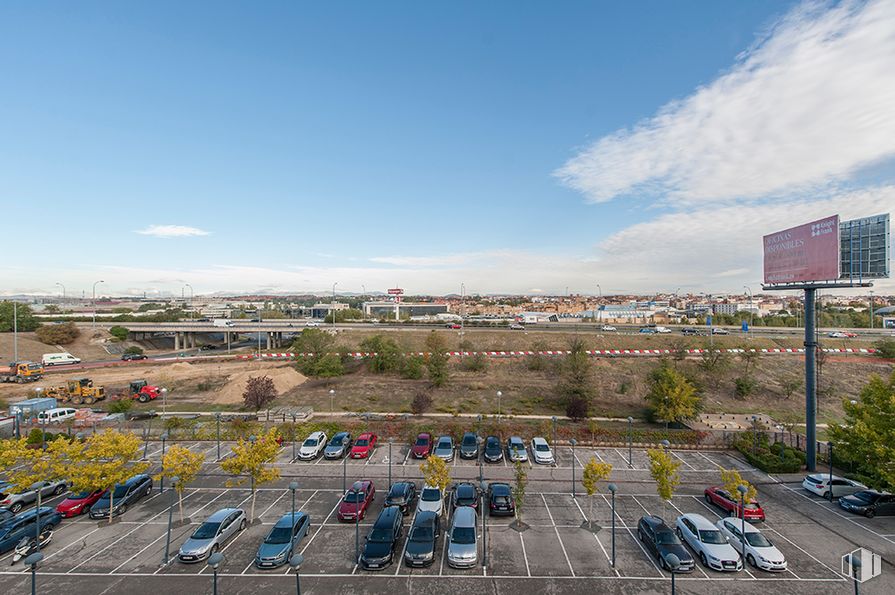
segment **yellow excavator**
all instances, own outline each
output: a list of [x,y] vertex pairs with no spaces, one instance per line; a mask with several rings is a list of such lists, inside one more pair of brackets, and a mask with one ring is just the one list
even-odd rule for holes
[[65,385],[47,388],[43,394],[48,397],[53,397],[62,403],[85,404],[89,405],[105,398],[104,386],[93,386],[93,380],[86,378],[67,381]]

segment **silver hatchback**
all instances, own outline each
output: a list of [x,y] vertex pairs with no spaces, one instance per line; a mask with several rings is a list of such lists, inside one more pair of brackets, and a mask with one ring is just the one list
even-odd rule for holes
[[204,522],[196,530],[179,549],[178,560],[185,563],[194,563],[204,560],[213,553],[219,551],[224,544],[238,532],[243,530],[247,524],[245,510],[233,508],[224,508],[214,513]]
[[447,551],[448,565],[455,568],[471,568],[477,565],[478,559],[477,528],[477,518],[475,510],[468,506],[461,506],[455,509],[451,526]]

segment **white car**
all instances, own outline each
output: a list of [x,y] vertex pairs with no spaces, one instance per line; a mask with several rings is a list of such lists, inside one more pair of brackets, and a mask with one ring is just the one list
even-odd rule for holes
[[729,517],[717,521],[716,525],[728,540],[732,547],[743,555],[743,534],[745,534],[745,560],[754,567],[771,572],[787,570],[787,563],[785,557],[759,530],[749,523]]
[[731,546],[727,539],[718,528],[702,515],[696,514],[685,514],[678,517],[676,524],[676,530],[682,541],[689,545],[705,567],[724,572],[736,572],[744,569],[739,553]]
[[320,325],[320,323],[316,321],[307,321],[305,324],[306,327],[319,327]]
[[549,465],[555,464],[555,458],[545,438],[541,437],[535,437],[531,440],[530,447],[535,463]]
[[603,325],[600,327],[600,331],[607,332],[616,332],[617,328],[613,326],[609,325]]
[[316,431],[308,436],[303,443],[298,452],[298,458],[301,460],[312,460],[318,458],[322,453],[326,447],[327,439],[327,435],[321,431]]
[[843,496],[850,495],[856,492],[868,489],[868,487],[856,481],[833,475],[831,480],[831,475],[817,473],[806,477],[802,484],[803,488],[826,499],[837,498]]
[[662,326],[657,326],[655,329],[657,333],[662,334],[668,334],[672,332],[671,330],[666,327]]
[[440,517],[444,508],[444,497],[441,490],[437,486],[424,485],[419,497],[417,504],[417,513],[426,511],[433,512]]

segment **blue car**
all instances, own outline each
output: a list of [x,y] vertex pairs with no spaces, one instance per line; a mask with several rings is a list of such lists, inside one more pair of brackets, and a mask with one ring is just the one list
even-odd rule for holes
[[[24,537],[37,535],[37,509],[32,509],[0,525],[0,554],[13,550]],[[42,531],[45,527],[54,528],[61,522],[62,516],[51,507],[40,507],[40,525]]]
[[310,526],[310,517],[306,512],[297,511],[293,519],[292,513],[288,513],[280,518],[264,539],[257,552],[255,560],[255,565],[260,568],[275,568],[287,563],[297,549],[300,542],[308,533]]

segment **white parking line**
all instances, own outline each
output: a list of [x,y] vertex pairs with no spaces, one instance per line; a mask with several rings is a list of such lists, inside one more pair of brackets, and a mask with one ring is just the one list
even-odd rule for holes
[[717,462],[710,459],[701,452],[697,451],[696,450],[696,454],[697,454],[703,458],[711,464],[714,465],[717,470],[722,470],[725,468],[722,466],[718,463]]
[[[626,466],[628,466],[629,465],[628,458],[621,453],[618,449],[612,449],[620,456],[618,457],[622,458]],[[633,470],[637,470],[637,468],[633,463],[633,456],[631,459],[629,468]]]
[[520,530],[518,533],[520,539],[520,543],[522,548],[523,556],[525,564],[527,576],[531,578],[531,574],[524,542],[523,534]]
[[411,449],[408,449],[403,460],[400,464],[403,465],[405,465],[410,455],[411,451]]
[[683,464],[691,470],[695,471],[698,469],[696,469],[685,460],[674,452],[673,450],[669,449],[667,449],[670,454],[676,458]]
[[599,460],[600,462],[604,462],[605,464],[605,461],[601,455],[600,455],[599,451],[595,450],[594,449],[594,453]]
[[255,518],[259,519],[262,517],[272,508],[284,497],[292,490],[286,489],[278,498],[259,515]]
[[574,577],[575,573],[565,548],[562,539],[556,526],[551,512],[547,503],[546,499],[543,494],[541,494],[542,500],[548,513],[550,519],[559,542],[561,548],[570,570],[571,575]]
[[317,530],[308,541],[301,550],[300,553],[303,554],[307,549],[316,537],[322,530],[326,523],[332,515],[338,508],[338,507],[341,502],[341,498],[335,505],[327,516],[324,520],[319,526]]
[[[76,544],[82,544],[86,543],[86,538],[92,534],[100,530],[100,527],[97,527],[81,537],[80,539],[76,539],[67,545],[51,553],[47,554],[44,558],[43,563],[45,563],[54,556],[58,554],[72,546]],[[29,572],[27,568],[21,571],[24,573]]]
[[[660,576],[664,578],[664,573],[658,566],[653,558],[646,550],[642,543],[635,536],[629,527],[625,526],[626,529],[631,537],[657,570]],[[600,494],[607,506],[612,507],[605,495]],[[616,517],[626,525],[626,523],[616,511]]]
[[839,578],[839,580],[845,580],[840,574],[839,572],[827,565],[811,554],[786,537],[781,533],[775,529],[767,527],[766,531],[767,530],[771,531],[775,533],[783,539],[823,566]]
[[[621,576],[617,568],[611,566],[612,563],[611,558],[604,546],[598,537],[597,533],[592,533],[595,539],[607,560],[610,564],[610,566],[616,574],[616,576]],[[588,521],[588,519],[580,505],[578,503],[577,499],[572,499],[581,514],[584,521]],[[627,528],[623,525],[620,525],[616,522],[616,529],[621,528]]]
[[[409,527],[406,534],[404,537],[405,540],[401,555],[396,565],[397,566],[396,570],[394,574],[396,576],[398,575],[403,565],[404,558],[409,540],[410,535],[410,531]],[[417,513],[414,513],[411,518],[410,527],[412,527],[414,521]],[[484,520],[484,514],[483,517]]]
[[826,506],[827,501],[819,502],[812,498],[802,493],[803,488],[792,488],[781,483],[778,484],[795,494],[816,505],[865,530],[891,543],[895,544],[895,540],[889,538],[889,536],[882,534],[857,522],[853,519],[840,513],[835,507],[829,506],[831,507]]

